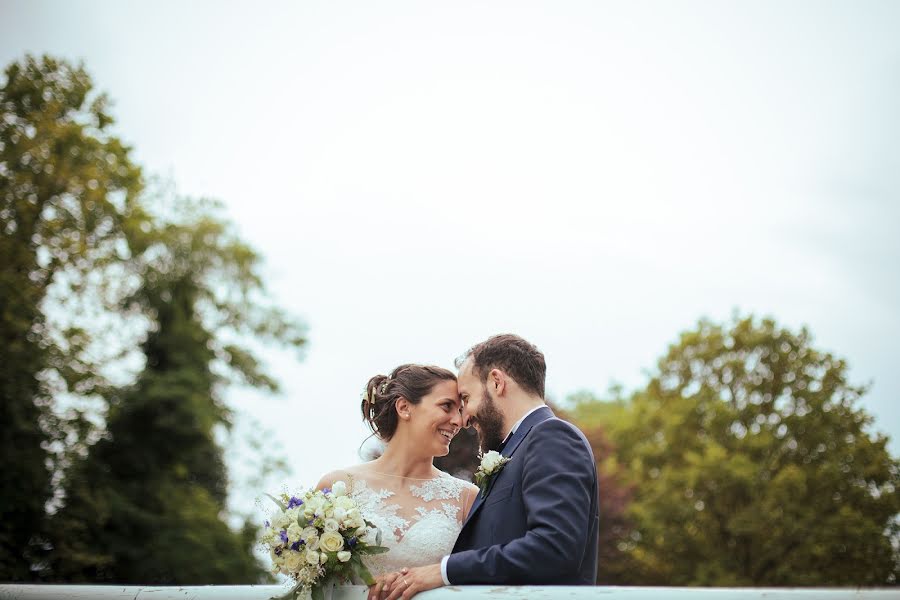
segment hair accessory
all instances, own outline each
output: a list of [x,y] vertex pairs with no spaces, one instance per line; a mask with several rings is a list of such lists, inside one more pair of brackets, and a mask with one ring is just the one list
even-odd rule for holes
[[366,390],[362,396],[363,401],[368,405],[374,405],[374,387],[371,395],[367,386]]
[[383,383],[381,387],[380,393],[383,394],[385,393],[387,387],[391,380],[391,376],[392,375],[388,374],[385,381]]

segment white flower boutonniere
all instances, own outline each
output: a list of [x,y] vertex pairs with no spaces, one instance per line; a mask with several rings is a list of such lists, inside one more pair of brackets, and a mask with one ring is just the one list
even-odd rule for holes
[[485,496],[490,483],[494,476],[496,476],[511,459],[503,456],[496,451],[489,451],[487,454],[479,453],[479,457],[482,462],[474,474],[475,482],[481,490],[481,497]]

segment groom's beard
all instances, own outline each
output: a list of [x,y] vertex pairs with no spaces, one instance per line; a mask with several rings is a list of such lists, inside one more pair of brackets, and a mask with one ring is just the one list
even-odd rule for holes
[[474,415],[476,423],[478,424],[479,442],[482,452],[486,452],[498,449],[502,442],[504,437],[503,424],[503,418],[492,399],[485,389],[478,413]]

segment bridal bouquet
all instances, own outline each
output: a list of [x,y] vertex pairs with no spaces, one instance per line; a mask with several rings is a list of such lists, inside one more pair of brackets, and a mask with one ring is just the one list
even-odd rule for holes
[[371,523],[364,520],[355,501],[347,495],[346,482],[336,481],[331,489],[311,490],[299,496],[283,494],[279,497],[269,496],[280,509],[266,521],[261,543],[269,550],[274,565],[273,572],[288,575],[296,585],[278,600],[284,600],[308,592],[314,600],[324,600],[324,587],[333,581],[347,580],[353,574],[370,586],[375,582],[362,560],[365,555],[387,552],[387,548],[381,546],[381,534]]

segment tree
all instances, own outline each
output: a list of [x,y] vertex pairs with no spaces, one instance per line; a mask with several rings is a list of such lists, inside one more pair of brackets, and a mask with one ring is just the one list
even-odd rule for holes
[[703,320],[668,350],[646,388],[634,394],[624,411],[606,427],[635,491],[627,513],[634,530],[621,540],[635,583],[659,585],[880,585],[896,582],[898,563],[894,544],[898,531],[900,466],[886,449],[887,437],[869,432],[873,419],[855,404],[866,389],[848,383],[846,362],[813,347],[806,328],[797,333],[778,327],[771,319],[737,318],[727,327]]
[[54,396],[59,393],[91,394],[103,390],[105,382],[85,351],[91,345],[90,335],[73,325],[60,329],[44,308],[54,287],[60,299],[75,299],[93,274],[122,259],[128,250],[124,233],[144,220],[137,199],[141,189],[141,170],[130,161],[129,149],[110,133],[106,97],[92,93],[92,83],[83,68],[49,58],[27,58],[6,68],[6,81],[0,89],[0,345],[3,349],[3,366],[0,372],[0,450],[5,464],[0,471],[0,580],[20,581],[31,578],[29,548],[42,528],[44,506],[52,492],[51,474],[58,467],[47,452],[84,420],[76,418],[67,423],[54,412]]
[[154,229],[133,242],[141,251],[137,267],[142,285],[129,301],[130,307],[151,316],[153,324],[143,348],[147,364],[136,383],[111,400],[107,434],[67,476],[65,505],[51,521],[52,545],[49,573],[55,580],[155,584],[255,583],[264,575],[251,553],[256,531],[248,522],[239,533],[232,531],[220,517],[225,509],[227,478],[221,449],[215,441],[216,428],[230,424],[230,413],[219,397],[223,386],[234,381],[275,390],[278,385],[261,370],[255,356],[236,342],[250,334],[299,348],[305,343],[301,326],[282,312],[264,303],[258,256],[235,235],[229,224],[217,216],[216,204],[179,201]]
[[568,397],[567,402],[571,407],[564,412],[554,408],[557,415],[574,423],[582,429],[591,445],[598,470],[600,522],[597,583],[603,585],[626,585],[634,582],[631,562],[626,552],[627,545],[623,542],[632,532],[634,527],[626,514],[636,486],[627,481],[627,473],[617,458],[616,448],[607,431],[608,424],[618,420],[625,409],[625,401],[620,397],[621,389],[614,387],[610,390],[614,400],[602,400],[588,392],[580,392]]

